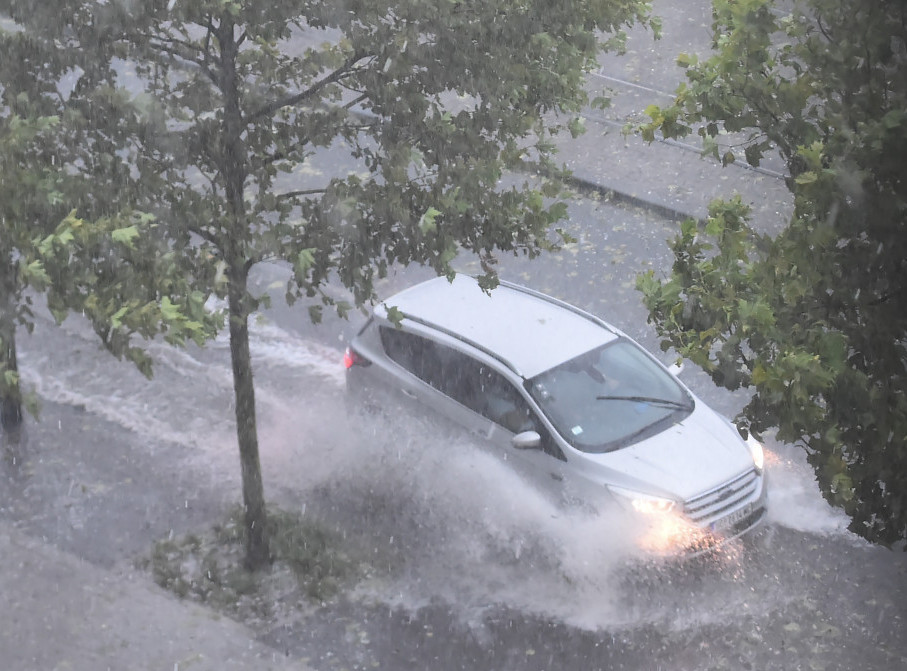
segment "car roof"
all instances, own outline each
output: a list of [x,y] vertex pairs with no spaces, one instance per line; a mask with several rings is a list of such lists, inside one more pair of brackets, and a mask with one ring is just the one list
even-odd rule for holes
[[[458,274],[452,283],[442,276],[413,286],[383,301],[384,308],[396,307],[409,320],[425,324],[471,344],[501,360],[521,376],[530,378],[570,359],[616,339],[619,335],[598,318],[577,308],[535,291],[503,282],[489,293],[484,292],[473,277]],[[379,306],[375,311],[386,317],[386,310]]]

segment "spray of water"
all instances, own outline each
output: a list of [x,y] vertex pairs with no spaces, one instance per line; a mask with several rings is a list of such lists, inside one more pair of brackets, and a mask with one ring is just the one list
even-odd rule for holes
[[[689,566],[660,563],[638,549],[642,534],[620,511],[595,511],[565,502],[557,493],[538,489],[480,443],[439,428],[435,418],[401,415],[370,416],[345,403],[340,352],[305,340],[269,324],[256,322],[252,333],[262,463],[268,498],[334,521],[374,564],[373,577],[358,590],[361,598],[415,609],[438,597],[461,608],[466,621],[478,620],[486,609],[502,605],[554,617],[577,626],[600,628],[653,622],[672,627],[684,627],[752,612],[753,593],[766,594],[759,567],[737,543],[726,547],[706,566],[707,580]],[[239,489],[228,348],[223,339],[204,349],[177,350],[158,343],[151,346],[157,364],[154,381],[148,382],[128,364],[118,364],[96,346],[89,328],[68,321],[65,333],[41,328],[42,337],[22,341],[22,365],[27,379],[46,399],[80,406],[147,437],[149,446],[164,440],[184,447],[186,468],[197,474],[201,487]],[[807,466],[791,449],[773,446],[768,463],[771,498],[771,523],[814,533],[843,534],[843,521],[819,497]]]

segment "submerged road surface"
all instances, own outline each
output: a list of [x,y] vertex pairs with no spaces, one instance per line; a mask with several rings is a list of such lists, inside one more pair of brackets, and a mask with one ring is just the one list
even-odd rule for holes
[[[733,545],[716,558],[677,566],[648,564],[606,518],[558,505],[466,437],[439,432],[430,417],[363,418],[345,407],[340,353],[355,324],[332,318],[313,328],[304,307],[276,307],[254,321],[252,342],[265,487],[269,500],[330,522],[371,566],[365,579],[328,603],[249,623],[259,639],[281,654],[320,669],[769,669],[886,669],[907,666],[907,556],[865,544],[845,530],[846,521],[824,503],[797,447],[770,443],[767,467],[771,490],[771,518],[755,543]],[[29,441],[3,463],[0,514],[30,534],[113,571],[133,571],[134,558],[147,555],[154,539],[209,528],[239,496],[239,471],[232,415],[229,355],[225,339],[186,352],[155,344],[156,374],[152,382],[100,351],[87,326],[72,318],[56,330],[47,319],[20,343],[23,374],[45,403],[44,422],[29,425]],[[639,211],[580,198],[571,206],[573,246],[533,262],[502,257],[501,276],[551,293],[603,316],[656,352],[657,345],[632,283],[637,271],[667,268],[670,260],[664,241],[676,225]],[[713,407],[732,416],[746,399],[716,389],[692,368],[682,376]],[[380,286],[383,296],[428,276],[425,270],[400,271]],[[266,265],[255,276],[261,287],[281,294],[286,270]],[[475,270],[469,258],[460,260],[464,271]]]

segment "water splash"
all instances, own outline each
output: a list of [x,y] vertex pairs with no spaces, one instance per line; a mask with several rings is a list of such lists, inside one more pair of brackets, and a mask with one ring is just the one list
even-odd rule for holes
[[[759,607],[771,609],[788,598],[780,586],[767,585],[739,545],[727,546],[708,568],[706,580],[687,568],[653,564],[638,550],[638,533],[619,512],[602,514],[568,504],[555,492],[541,490],[479,444],[440,429],[433,419],[408,415],[377,417],[360,415],[344,403],[340,351],[301,338],[270,323],[253,321],[251,344],[256,375],[261,455],[267,495],[282,505],[304,509],[337,521],[376,564],[374,578],[359,589],[360,598],[414,609],[439,598],[458,607],[466,621],[481,621],[486,610],[504,605],[590,629],[631,627],[648,622],[675,629],[728,618]],[[159,342],[150,346],[157,366],[154,381],[147,381],[129,364],[117,362],[98,348],[87,325],[68,321],[64,331],[41,329],[22,343],[22,366],[27,380],[47,399],[79,406],[147,437],[149,449],[162,440],[185,446],[184,461],[204,487],[222,489],[239,486],[228,343],[223,337],[206,348],[175,349]],[[793,448],[772,445],[769,452],[770,522],[811,533],[845,534],[843,520],[820,498],[808,467]],[[765,604],[752,603],[757,585]]]

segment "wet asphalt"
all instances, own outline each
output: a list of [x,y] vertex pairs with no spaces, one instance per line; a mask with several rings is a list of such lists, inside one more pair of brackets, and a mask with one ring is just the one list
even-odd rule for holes
[[[475,534],[487,533],[488,524],[456,526],[458,499],[430,506],[417,496],[396,498],[384,509],[339,475],[314,476],[302,453],[295,458],[299,473],[264,462],[268,498],[284,507],[307,507],[368,545],[393,536],[398,547],[388,581],[412,579],[417,597],[393,599],[385,588],[353,589],[289,622],[258,622],[222,630],[222,617],[159,592],[136,563],[156,540],[210,527],[238,500],[238,466],[231,472],[235,448],[226,438],[216,451],[192,450],[208,438],[229,436],[229,406],[206,402],[204,385],[192,382],[193,367],[162,369],[145,400],[150,423],[124,425],[115,410],[131,396],[112,387],[129,376],[113,364],[99,375],[102,392],[78,395],[77,381],[58,372],[66,366],[104,367],[91,345],[44,327],[22,341],[25,369],[41,370],[42,421],[28,421],[25,438],[17,444],[4,437],[0,498],[0,547],[8,549],[3,579],[18,599],[0,615],[0,656],[10,669],[55,668],[155,668],[478,669],[883,669],[907,667],[907,560],[905,554],[867,545],[838,530],[830,532],[809,517],[824,514],[816,504],[798,507],[782,495],[775,505],[792,506],[729,562],[610,571],[607,583],[596,582],[595,573],[550,582],[563,590],[549,601],[529,598],[546,575],[563,569],[552,540],[540,533],[536,549],[514,558],[487,540],[472,564],[466,551],[445,563],[444,543],[460,548]],[[663,272],[671,260],[664,242],[683,215],[702,216],[710,197],[738,191],[753,205],[757,223],[767,231],[777,227],[789,211],[789,199],[778,176],[737,167],[722,170],[698,157],[690,148],[664,143],[649,146],[617,129],[640,112],[636,102],[670,92],[678,79],[668,73],[672,52],[701,47],[709,23],[702,1],[678,7],[662,1],[655,9],[669,15],[663,42],[653,44],[635,31],[624,59],[603,59],[600,79],[622,96],[607,116],[590,116],[582,144],[565,142],[561,154],[577,174],[578,196],[571,208],[570,231],[579,242],[551,257],[531,263],[501,258],[501,276],[541,289],[599,313],[657,352],[657,342],[633,287],[635,274],[650,267]],[[336,388],[315,377],[299,383],[303,435],[327,444],[336,433],[317,425],[316,417],[336,415],[340,402]],[[338,352],[354,326],[329,317],[318,329],[308,324],[304,310],[273,309],[265,317],[292,335]],[[745,398],[714,389],[701,373],[688,369],[683,379],[713,406],[732,417]],[[185,407],[205,403],[202,419],[224,413],[224,427],[200,422],[191,441],[179,442],[188,421],[159,399],[170,395]],[[573,600],[579,610],[598,600],[622,617],[582,619],[570,612]],[[397,272],[380,287],[385,294],[429,275],[422,269]],[[279,388],[288,383],[280,369],[264,363],[255,370],[260,385]],[[110,613],[70,605],[87,594],[118,606]],[[781,463],[801,459],[796,446],[772,445]],[[75,582],[83,591],[65,602],[60,595]],[[152,611],[167,614],[149,628],[142,618]],[[196,626],[182,647],[161,645],[185,635]],[[521,522],[511,533],[533,535],[533,528]],[[282,271],[265,268],[262,282],[269,282]],[[173,440],[165,430],[169,421],[177,423]],[[119,628],[109,641],[97,633]],[[501,584],[486,577],[500,570]],[[798,471],[796,486],[810,481]],[[464,258],[462,271],[476,269]],[[137,585],[138,593],[117,591]]]

